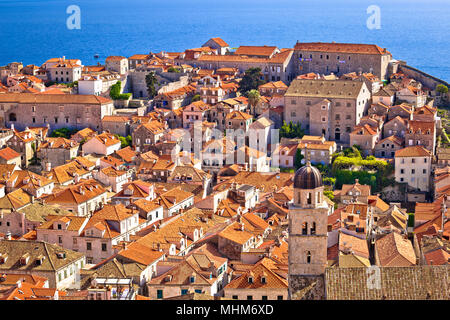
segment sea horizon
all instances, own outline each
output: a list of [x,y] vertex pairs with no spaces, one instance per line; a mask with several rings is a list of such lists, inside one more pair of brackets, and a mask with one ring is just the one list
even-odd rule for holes
[[[353,0],[323,1],[312,3],[304,1],[284,0],[276,1],[234,0],[228,1],[216,0],[213,7],[207,0],[193,0],[188,3],[180,0],[172,0],[161,4],[153,0],[99,0],[92,2],[85,0],[69,1],[65,0],[23,1],[0,0],[0,38],[4,44],[0,53],[0,66],[15,61],[39,65],[54,57],[79,58],[85,66],[104,62],[107,56],[114,55],[130,56],[134,54],[165,51],[179,52],[200,46],[212,37],[221,37],[233,47],[244,45],[274,45],[280,48],[293,48],[296,42],[333,42],[375,44],[390,51],[395,59],[402,60],[411,66],[450,83],[450,67],[447,61],[450,45],[445,30],[450,30],[450,8],[448,1],[436,0],[423,1],[415,0],[379,1]],[[69,16],[65,11],[69,5],[77,5],[81,11],[81,30],[69,30],[65,22]],[[367,8],[372,5],[380,7],[381,29],[367,28]],[[98,53],[99,59],[93,58]]]

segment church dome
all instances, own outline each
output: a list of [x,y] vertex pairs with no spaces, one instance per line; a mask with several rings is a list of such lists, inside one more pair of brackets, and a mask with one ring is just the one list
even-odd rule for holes
[[322,186],[322,177],[320,171],[316,168],[310,165],[309,160],[306,165],[302,167],[297,170],[294,176],[294,188],[299,189],[314,189]]

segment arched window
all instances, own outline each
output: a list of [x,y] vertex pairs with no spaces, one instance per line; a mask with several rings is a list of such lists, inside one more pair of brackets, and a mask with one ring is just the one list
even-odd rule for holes
[[17,121],[17,118],[15,113],[11,113],[10,115],[9,113],[9,121],[13,122]]
[[307,195],[307,204],[311,204],[312,202],[312,195],[313,194],[309,193]]
[[316,223],[314,222],[313,221],[312,226],[310,232],[311,236],[312,235],[316,234]]
[[336,128],[335,131],[335,140],[338,140],[339,142],[340,138],[340,128]]
[[304,222],[302,226],[302,235],[307,235],[307,233],[308,223],[306,222]]
[[310,264],[311,262],[311,253],[312,252],[308,251],[306,253],[306,260],[307,264]]

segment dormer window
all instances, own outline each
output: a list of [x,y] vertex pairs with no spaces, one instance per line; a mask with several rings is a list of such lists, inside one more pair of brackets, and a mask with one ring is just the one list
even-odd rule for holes
[[195,282],[195,275],[192,275],[190,278],[190,282],[193,283]]
[[21,265],[25,265],[27,264],[29,260],[30,254],[27,253],[23,255],[20,259],[20,263]]
[[41,255],[37,257],[35,263],[36,261],[36,265],[42,265],[44,258],[45,257]]
[[266,278],[267,277],[263,276],[261,278],[261,283],[264,284],[266,283]]
[[249,276],[248,279],[248,283],[251,284],[252,284],[254,279],[253,280],[253,276]]
[[7,261],[8,257],[8,256],[5,252],[4,254],[0,254],[0,264],[3,264]]

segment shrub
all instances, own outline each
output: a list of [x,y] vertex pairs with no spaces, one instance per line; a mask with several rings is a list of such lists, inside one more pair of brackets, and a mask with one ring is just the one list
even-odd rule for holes
[[120,93],[121,91],[121,81],[117,81],[117,83],[111,86],[110,91],[110,97],[114,100],[126,100],[130,99],[131,95],[131,93]]

